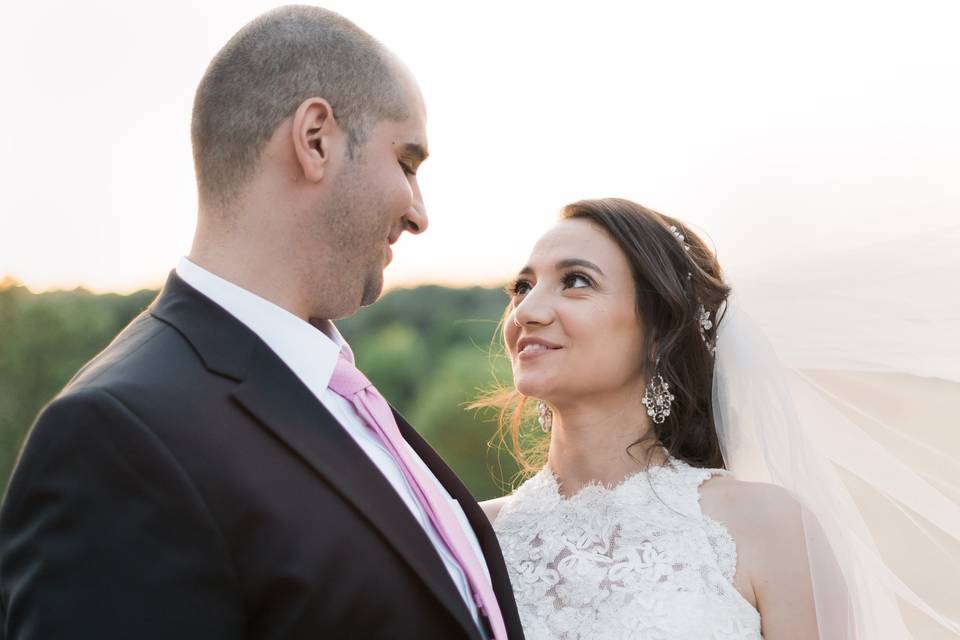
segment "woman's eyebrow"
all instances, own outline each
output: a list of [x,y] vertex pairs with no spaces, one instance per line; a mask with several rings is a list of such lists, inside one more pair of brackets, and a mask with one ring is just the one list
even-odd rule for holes
[[572,258],[562,260],[556,263],[556,269],[563,269],[578,266],[587,268],[593,270],[601,275],[605,275],[601,268],[594,263],[584,259]]
[[[555,268],[559,270],[578,266],[590,269],[601,275],[605,275],[601,268],[593,262],[584,259],[574,258],[569,258],[558,261],[555,265]],[[529,265],[522,268],[518,273],[518,275],[534,275],[534,269]]]

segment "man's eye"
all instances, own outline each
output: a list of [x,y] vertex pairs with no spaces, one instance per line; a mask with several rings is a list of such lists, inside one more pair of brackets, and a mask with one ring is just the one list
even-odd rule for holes
[[403,172],[407,175],[412,176],[416,175],[416,172],[408,165],[402,162],[400,164],[401,168],[402,166]]

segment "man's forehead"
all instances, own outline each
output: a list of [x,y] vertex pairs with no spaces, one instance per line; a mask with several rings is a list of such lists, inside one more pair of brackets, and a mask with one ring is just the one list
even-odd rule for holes
[[423,119],[415,115],[411,116],[403,120],[383,120],[374,126],[378,129],[382,128],[382,135],[386,136],[398,153],[407,153],[412,156],[423,155],[424,159],[429,153],[426,130]]

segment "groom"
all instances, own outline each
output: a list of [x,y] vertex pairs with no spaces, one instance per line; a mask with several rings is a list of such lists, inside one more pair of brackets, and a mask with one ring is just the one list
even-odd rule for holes
[[520,623],[496,538],[477,504],[449,468],[353,367],[351,351],[331,322],[377,300],[393,243],[405,232],[422,233],[428,225],[415,173],[427,154],[424,105],[416,83],[403,65],[368,34],[333,12],[298,5],[269,12],[243,28],[216,56],[197,88],[191,131],[199,193],[199,216],[194,245],[149,309],[137,318],[44,409],[28,437],[0,512],[0,639],[117,639],[522,638]]

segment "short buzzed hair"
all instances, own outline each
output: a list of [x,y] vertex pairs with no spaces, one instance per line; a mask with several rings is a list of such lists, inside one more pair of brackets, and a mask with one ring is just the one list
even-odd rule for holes
[[194,99],[191,132],[196,175],[201,198],[212,198],[222,206],[228,205],[255,167],[261,153],[279,124],[294,113],[303,100],[320,96],[330,103],[334,116],[347,135],[350,158],[366,140],[373,125],[383,120],[403,121],[411,115],[394,65],[386,48],[366,32],[338,14],[319,7],[291,5],[265,13],[242,28],[214,57],[200,82]]

